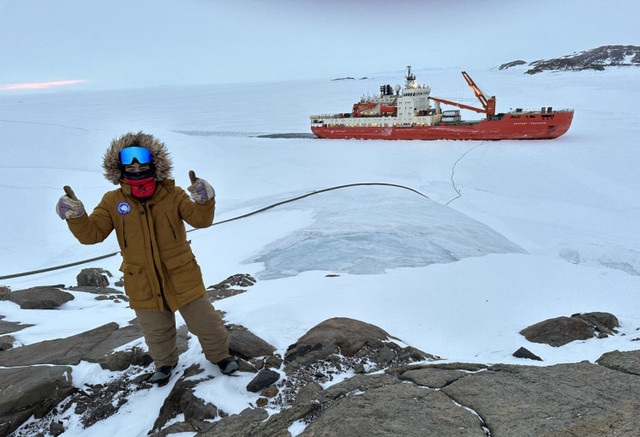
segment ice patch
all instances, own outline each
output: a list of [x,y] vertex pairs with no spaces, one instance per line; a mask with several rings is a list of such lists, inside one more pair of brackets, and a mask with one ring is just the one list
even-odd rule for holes
[[576,264],[582,264],[592,266],[598,266],[621,271],[633,276],[640,276],[640,251],[622,246],[618,244],[601,244],[581,242],[564,242],[564,247],[559,250],[559,256],[571,263]]
[[388,269],[402,267],[417,267],[437,263],[448,263],[472,256],[480,256],[492,253],[524,252],[524,250],[487,226],[450,208],[411,193],[389,188],[359,188],[339,193],[331,193],[302,200],[289,206],[315,210],[314,223],[267,245],[259,254],[246,261],[252,263],[259,262],[264,264],[264,270],[258,273],[259,279],[272,279],[296,275],[302,272],[314,270],[358,274],[384,273]]

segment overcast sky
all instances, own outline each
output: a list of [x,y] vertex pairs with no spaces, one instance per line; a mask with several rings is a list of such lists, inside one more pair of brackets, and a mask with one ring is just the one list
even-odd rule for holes
[[517,59],[529,61],[560,56],[609,44],[640,44],[640,2],[636,0],[599,1],[591,0],[367,0],[227,0],[0,0],[0,86],[13,83],[82,80],[97,87],[239,82],[368,75],[378,72],[403,70],[407,64],[416,68],[437,67],[488,68]]

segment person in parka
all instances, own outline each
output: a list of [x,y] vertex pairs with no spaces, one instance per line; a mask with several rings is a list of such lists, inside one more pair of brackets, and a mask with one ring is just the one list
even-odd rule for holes
[[93,244],[101,242],[115,229],[123,260],[120,269],[124,277],[124,287],[131,307],[135,311],[156,369],[149,381],[162,385],[167,383],[178,361],[175,311],[179,311],[191,332],[198,337],[206,358],[217,365],[225,375],[238,369],[236,359],[230,355],[227,331],[222,321],[207,298],[201,272],[186,238],[185,221],[196,229],[212,225],[215,208],[215,191],[205,179],[196,178],[188,188],[193,200],[171,179],[172,163],[165,145],[153,136],[140,132],[125,134],[113,140],[103,157],[104,178],[121,187],[106,193],[91,214],[87,215],[82,204],[68,187],[56,206],[57,214],[65,220],[74,236],[83,244]]

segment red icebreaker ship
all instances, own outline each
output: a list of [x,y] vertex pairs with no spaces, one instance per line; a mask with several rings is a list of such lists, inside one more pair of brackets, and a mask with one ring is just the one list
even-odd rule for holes
[[[351,113],[311,116],[311,130],[318,138],[339,139],[435,140],[502,140],[525,139],[549,139],[559,137],[568,131],[573,118],[573,110],[569,109],[556,110],[551,107],[543,107],[538,111],[525,111],[518,109],[505,113],[495,113],[496,101],[494,96],[487,98],[466,72],[461,73],[481,103],[482,109],[447,100],[430,96],[430,86],[418,85],[409,65],[404,88],[400,93],[400,86],[382,85],[379,97],[362,97],[361,101],[355,104]],[[460,110],[441,110],[441,104],[450,105],[484,114],[486,118],[479,120],[461,121]]]

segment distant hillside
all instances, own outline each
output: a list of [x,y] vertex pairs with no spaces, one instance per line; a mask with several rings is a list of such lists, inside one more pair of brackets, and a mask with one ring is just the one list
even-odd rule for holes
[[[603,70],[607,67],[616,66],[640,66],[640,46],[626,45],[608,45],[558,58],[546,60],[540,60],[528,63],[529,69],[524,73],[529,74],[534,74],[546,71],[557,71],[568,70],[572,71],[593,70]],[[520,65],[527,64],[527,62],[522,60],[518,60],[503,64],[498,68],[501,70]]]

